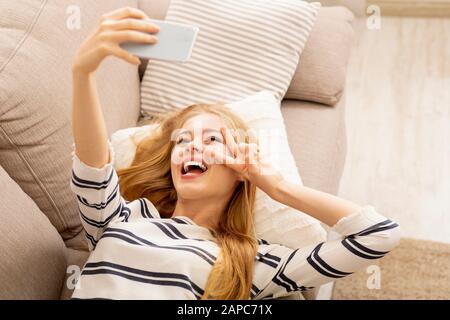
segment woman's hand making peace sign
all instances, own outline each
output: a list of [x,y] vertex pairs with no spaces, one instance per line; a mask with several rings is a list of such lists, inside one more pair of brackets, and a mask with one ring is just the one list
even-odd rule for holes
[[223,164],[237,172],[242,179],[246,179],[253,183],[259,188],[270,196],[272,196],[278,185],[284,180],[282,176],[261,154],[259,150],[259,146],[255,143],[244,143],[246,142],[236,143],[234,138],[230,129],[222,128],[221,132],[225,140],[225,145],[229,152],[223,151],[225,152],[210,151],[209,157],[211,157],[216,164]]

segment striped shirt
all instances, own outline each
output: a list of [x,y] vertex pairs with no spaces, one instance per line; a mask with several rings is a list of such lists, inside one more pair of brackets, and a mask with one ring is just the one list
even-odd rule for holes
[[[113,166],[114,155],[110,144],[111,161],[102,168],[94,168],[85,164],[72,152],[73,167],[70,185],[78,200],[79,212],[91,253],[82,271],[72,298],[89,299],[93,298],[114,299],[199,299],[203,294],[208,277],[220,250],[210,230],[198,225],[186,216],[162,218],[149,200],[142,198],[129,202],[121,197],[117,174]],[[321,243],[316,246],[293,249],[277,244],[272,244],[260,239],[255,260],[251,299],[262,299],[282,297],[296,291],[303,291],[346,276],[373,263],[375,259],[381,258],[396,246],[399,240],[399,228],[397,224],[377,213],[372,206],[364,206],[362,210],[340,220],[332,229],[343,236],[338,239]]]

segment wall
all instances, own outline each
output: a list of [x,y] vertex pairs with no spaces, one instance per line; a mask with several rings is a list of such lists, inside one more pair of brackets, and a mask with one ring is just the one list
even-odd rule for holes
[[357,16],[365,16],[366,4],[366,0],[316,0],[322,3],[322,5],[327,6],[331,6],[340,5],[344,6],[348,8]]

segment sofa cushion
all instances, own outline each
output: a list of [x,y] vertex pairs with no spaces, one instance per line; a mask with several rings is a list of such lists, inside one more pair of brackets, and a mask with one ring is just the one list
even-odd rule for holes
[[[102,14],[124,6],[137,6],[137,0],[124,0],[118,1],[31,0],[27,1],[0,1],[0,163],[9,174],[36,203],[66,240],[81,231],[81,227],[74,195],[69,188],[72,144],[71,121],[71,66],[73,56],[81,43],[98,22]],[[103,108],[109,133],[113,132],[120,128],[134,126],[139,115],[139,80],[136,67],[114,58],[108,57],[99,68],[97,75],[99,95]],[[80,18],[79,28],[77,22]]]
[[352,13],[347,9],[343,7],[322,7],[318,15],[317,21],[313,28],[309,39],[302,55],[294,77],[285,98],[292,99],[311,101],[329,105],[334,105],[339,101],[345,86],[347,64],[351,49],[353,45],[354,35],[352,24],[354,17]]
[[[352,24],[354,17],[350,11],[343,7],[322,7],[319,11],[317,18],[302,54],[294,76],[286,94],[285,98],[290,99],[304,100],[316,102],[328,105],[334,105],[339,100],[345,86],[346,68],[349,53],[353,43],[353,29]],[[148,14],[151,18],[164,20],[171,0],[139,0],[139,7]],[[140,68],[141,78],[145,70],[147,61],[146,59]]]
[[60,235],[28,195],[24,193],[21,189],[9,176],[0,165],[0,183],[1,187],[0,198],[0,233],[2,237],[0,243],[0,281],[1,285],[0,294],[0,299],[58,299],[66,271],[66,249]]
[[298,63],[299,58],[314,24],[320,4],[296,0],[267,1],[263,0],[172,0],[166,17],[168,21],[198,26],[200,30],[190,59],[185,63],[150,60],[141,85],[141,107],[144,115],[151,116],[159,113],[184,107],[196,103],[228,102],[237,100],[264,90],[271,91],[280,102],[290,84]]

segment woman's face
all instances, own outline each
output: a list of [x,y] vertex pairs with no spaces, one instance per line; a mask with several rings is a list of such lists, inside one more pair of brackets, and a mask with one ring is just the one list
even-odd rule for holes
[[222,164],[213,164],[211,158],[208,156],[210,151],[219,152],[231,155],[225,144],[221,129],[226,127],[225,123],[219,116],[208,113],[204,113],[188,119],[180,129],[173,133],[174,146],[171,157],[171,172],[174,185],[179,199],[186,200],[199,200],[203,199],[207,200],[220,200],[229,199],[239,182],[237,174],[231,169]]

